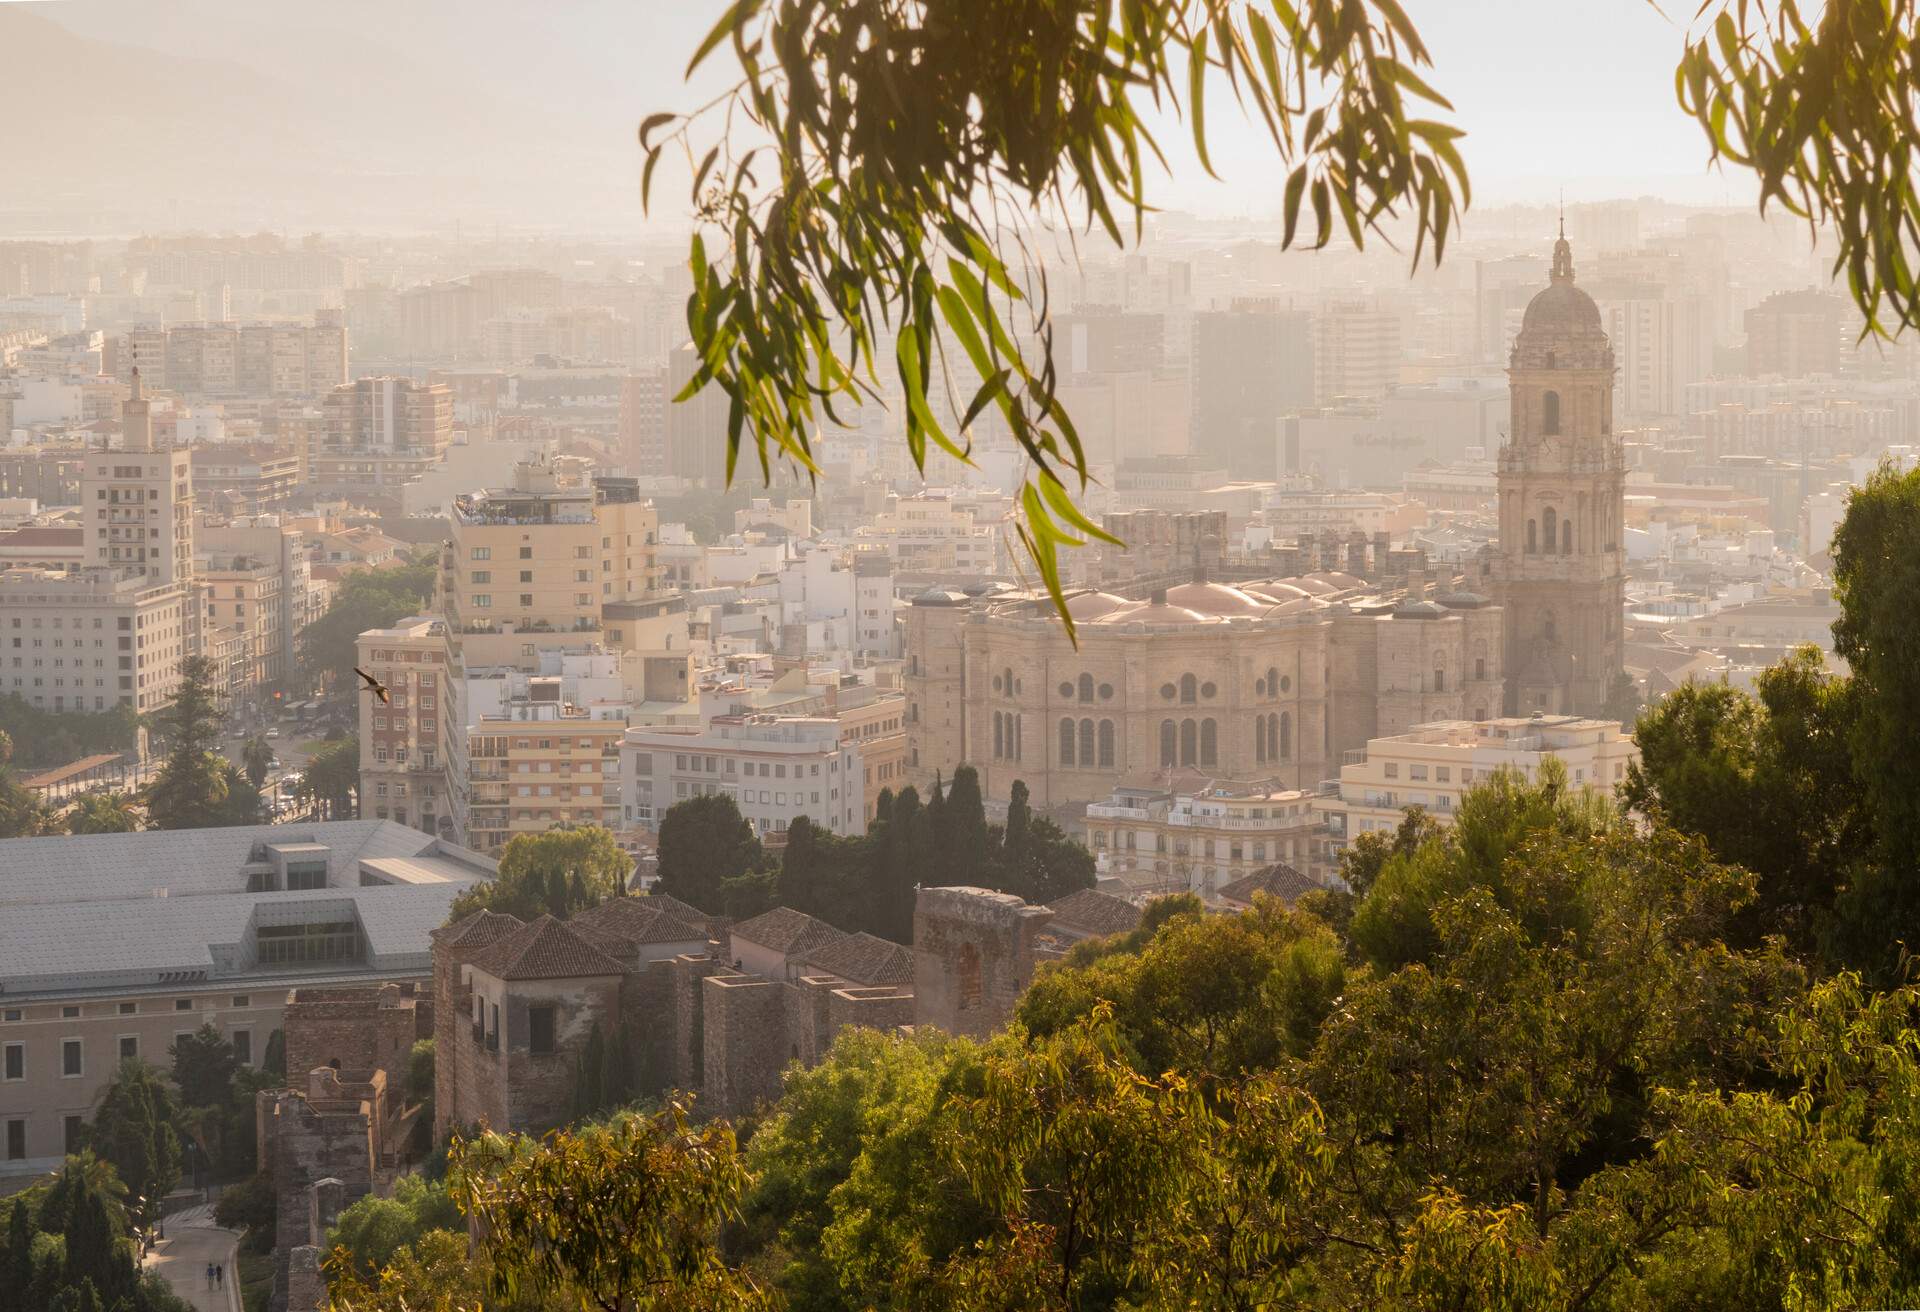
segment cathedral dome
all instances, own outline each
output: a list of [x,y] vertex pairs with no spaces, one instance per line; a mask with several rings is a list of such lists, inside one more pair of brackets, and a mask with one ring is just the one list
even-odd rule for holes
[[1569,336],[1590,334],[1598,335],[1604,332],[1598,307],[1589,295],[1570,282],[1553,284],[1535,296],[1525,310],[1521,332],[1526,335],[1546,333]]
[[1612,353],[1598,306],[1588,294],[1576,286],[1570,245],[1563,232],[1554,247],[1549,286],[1531,299],[1524,313],[1522,326],[1513,344],[1513,365],[1523,368],[1613,368]]

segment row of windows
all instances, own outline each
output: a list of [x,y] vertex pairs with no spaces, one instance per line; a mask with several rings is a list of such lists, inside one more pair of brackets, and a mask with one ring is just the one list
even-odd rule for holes
[[[29,1067],[29,1044],[22,1040],[0,1045],[0,1082],[19,1082],[26,1080]],[[60,1078],[83,1078],[86,1072],[85,1040],[75,1037],[59,1039]],[[237,1062],[244,1067],[252,1064],[251,1029],[236,1029],[228,1032],[226,1037],[232,1045]],[[115,1050],[119,1061],[138,1058],[140,1054],[139,1035],[117,1035]],[[193,1031],[179,1031],[173,1036],[176,1044],[192,1036]]]
[[997,712],[993,712],[994,759],[1020,761],[1022,757],[1023,738],[1022,717],[1012,712]]
[[[140,1014],[138,1001],[121,1001],[116,1004],[116,1015],[129,1016]],[[173,1013],[195,1011],[195,999],[191,997],[180,997],[173,1000]],[[61,1009],[61,1019],[77,1019],[82,1017],[84,1008],[79,1004],[62,1004]],[[7,1008],[0,1012],[0,1019],[8,1023],[22,1022],[24,1015],[24,1008]],[[237,1009],[250,1007],[250,994],[238,994],[230,996],[230,1007]]]
[[1072,718],[1062,718],[1059,723],[1059,764],[1063,767],[1091,768],[1097,766],[1112,767],[1115,760],[1115,723],[1109,719],[1096,722],[1089,718],[1079,720],[1077,725]]
[[1171,719],[1162,720],[1160,728],[1160,762],[1162,766],[1213,766],[1218,764],[1218,734],[1216,721],[1212,717],[1199,721],[1189,718],[1177,723]]

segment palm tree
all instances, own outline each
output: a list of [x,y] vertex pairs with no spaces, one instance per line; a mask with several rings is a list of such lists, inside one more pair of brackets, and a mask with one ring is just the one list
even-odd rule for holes
[[256,792],[262,788],[274,759],[272,747],[262,735],[255,734],[247,739],[242,748],[242,765],[248,780]]
[[83,796],[66,816],[67,830],[71,835],[134,832],[141,828],[140,818],[133,808],[132,798],[122,793],[99,793]]

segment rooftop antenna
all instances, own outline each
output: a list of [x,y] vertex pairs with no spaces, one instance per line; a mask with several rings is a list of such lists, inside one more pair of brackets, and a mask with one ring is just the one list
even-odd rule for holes
[[1563,240],[1565,236],[1564,221],[1564,186],[1560,187],[1559,202],[1559,210],[1558,237]]

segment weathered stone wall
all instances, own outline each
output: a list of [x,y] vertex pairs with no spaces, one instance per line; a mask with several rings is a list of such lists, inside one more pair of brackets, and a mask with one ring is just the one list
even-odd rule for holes
[[[403,1083],[413,1042],[422,1035],[412,982],[372,988],[301,988],[291,992],[282,1018],[288,1072],[298,1073],[329,1065],[354,1074],[379,1069],[392,1073],[396,1085]],[[428,981],[419,982],[423,992]]]
[[841,1031],[850,1027],[866,1027],[890,1032],[915,1023],[915,997],[912,990],[895,986],[843,987],[832,991],[827,997],[828,1047]]
[[665,1015],[671,1030],[663,1039],[667,1057],[663,1090],[699,1091],[705,1082],[704,1009],[703,980],[717,973],[732,973],[730,969],[711,957],[687,955],[664,964],[668,972],[668,1010]]
[[955,1034],[984,1036],[1006,1023],[1031,979],[1036,958],[1035,938],[1052,918],[1052,911],[1029,905],[1014,895],[969,887],[921,889],[916,900],[914,924],[915,985],[915,1023],[935,1026]]
[[434,1143],[443,1142],[451,1128],[479,1123],[504,1124],[504,1096],[490,1095],[494,1081],[491,1057],[472,1036],[472,993],[462,979],[463,967],[485,947],[451,948],[436,942],[433,948],[433,1030],[435,1041]]
[[373,1191],[378,1152],[368,1102],[364,1097],[332,1097],[342,1087],[330,1080],[331,1070],[313,1072],[310,1095],[288,1092],[274,1098],[271,1166],[277,1205],[275,1246],[285,1251],[312,1241],[311,1188],[316,1182],[331,1178],[340,1182],[341,1208]]
[[[506,1120],[493,1122],[496,1127],[538,1135],[572,1120],[581,1059],[594,1031],[601,1031],[604,1044],[619,1019],[621,977],[585,977],[573,979],[507,982],[502,1011],[503,1034],[498,1059],[507,1090]],[[554,1008],[554,1052],[534,1054],[529,1047],[529,1010],[541,1006]]]
[[751,1110],[758,1102],[778,1098],[781,1072],[789,1058],[786,1036],[786,986],[759,976],[714,974],[702,981],[704,1021],[704,1113],[715,1116],[738,1116]]

